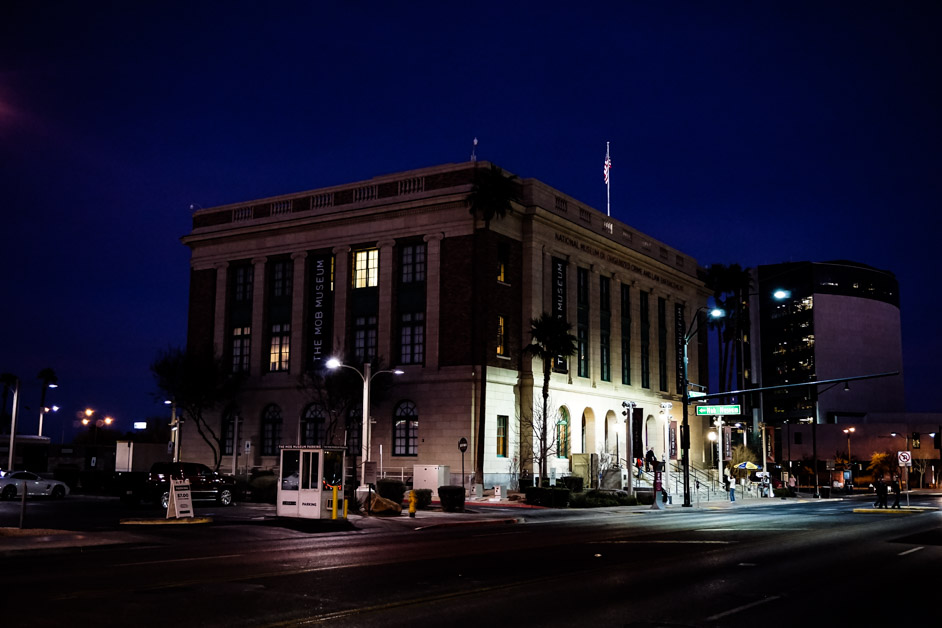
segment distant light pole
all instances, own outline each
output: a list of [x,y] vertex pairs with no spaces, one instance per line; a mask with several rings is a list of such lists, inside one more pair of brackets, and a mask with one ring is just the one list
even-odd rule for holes
[[38,435],[42,437],[43,431],[43,422],[45,413],[49,411],[45,404],[46,393],[49,388],[58,388],[57,380],[53,379],[51,380],[44,380],[41,392],[40,408],[38,430]]
[[[710,309],[704,306],[699,308],[694,312],[692,321],[683,338],[682,381],[683,385],[682,394],[682,404],[683,408],[681,434],[682,461],[684,493],[683,507],[692,507],[690,492],[690,463],[689,458],[690,438],[688,414],[688,407],[690,399],[689,394],[688,365],[688,345],[690,340],[699,329],[699,312]],[[722,309],[715,308],[710,311],[711,318],[720,318],[726,314]]]
[[[163,404],[171,406],[171,428],[173,447],[173,463],[179,462],[179,454],[181,434],[181,429],[180,429],[182,421],[178,420],[176,412],[176,405],[175,400],[165,400]],[[233,447],[235,447],[235,443],[233,443]]]
[[336,358],[330,358],[325,365],[330,369],[346,368],[352,370],[358,374],[363,382],[361,449],[361,473],[360,482],[361,486],[366,486],[366,465],[370,457],[370,441],[371,433],[369,417],[370,389],[370,383],[375,376],[384,373],[391,373],[399,376],[405,372],[399,369],[381,370],[371,374],[371,365],[369,361],[364,361],[363,371],[349,365],[345,365]]
[[84,412],[85,416],[82,420],[82,424],[87,426],[91,425],[94,429],[93,436],[93,445],[97,447],[97,438],[99,429],[103,426],[110,426],[114,421],[113,417],[107,416],[97,419],[92,419],[96,411],[88,407]]
[[850,477],[848,478],[852,486],[853,484],[853,471],[851,451],[851,434],[855,432],[855,427],[850,427],[843,430],[847,437],[847,446],[848,466],[850,470]]
[[13,469],[15,442],[16,426],[18,403],[18,395],[20,384],[19,379],[14,377],[13,384],[13,402],[11,419],[10,432],[9,454],[8,461],[7,471],[12,471]]

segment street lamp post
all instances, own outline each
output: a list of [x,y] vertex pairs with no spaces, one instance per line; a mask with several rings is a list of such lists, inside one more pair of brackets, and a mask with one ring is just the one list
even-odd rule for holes
[[[180,424],[183,423],[177,419],[175,400],[165,400],[163,404],[171,406],[171,423],[169,424],[171,427],[173,447],[173,463],[179,462],[179,455],[181,435]],[[234,441],[233,445],[234,449],[236,445]]]
[[57,388],[58,386],[55,381],[44,381],[41,393],[39,420],[38,429],[38,435],[42,437],[43,429],[43,421],[45,413],[49,410],[45,405],[45,400],[47,389],[52,388]]
[[848,466],[850,471],[849,480],[852,487],[853,483],[853,471],[851,451],[851,434],[855,432],[855,427],[850,427],[843,430],[847,437],[847,446]]
[[381,370],[371,374],[371,363],[365,360],[362,372],[353,366],[343,364],[337,358],[330,358],[325,365],[330,369],[345,368],[352,370],[358,374],[363,381],[361,451],[361,473],[360,482],[361,486],[366,486],[366,465],[370,457],[370,441],[371,433],[369,417],[370,391],[370,384],[373,378],[382,373],[391,373],[399,376],[405,372],[398,369]]
[[[681,439],[684,497],[682,507],[692,507],[690,492],[690,463],[689,458],[690,438],[688,412],[688,407],[690,399],[689,394],[688,365],[688,345],[690,340],[699,328],[699,312],[709,309],[705,306],[697,309],[694,314],[690,325],[684,336],[683,342],[682,379],[683,386],[682,391],[682,416]],[[711,312],[712,318],[719,318],[726,313],[716,307]]]
[[18,403],[18,395],[20,383],[18,378],[14,378],[13,387],[13,402],[11,419],[8,464],[7,471],[12,471],[13,469],[15,442],[16,426]]

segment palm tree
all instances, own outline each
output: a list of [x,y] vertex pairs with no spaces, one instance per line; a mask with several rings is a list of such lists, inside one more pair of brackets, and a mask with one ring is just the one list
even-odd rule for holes
[[[2,373],[0,376],[0,383],[3,387],[2,398],[2,406],[0,406],[0,419],[4,420],[4,425],[9,414],[7,411],[7,402],[10,389],[16,386],[17,378],[16,376],[10,373]],[[11,415],[9,419],[13,419]]]
[[[483,321],[489,321],[488,299],[478,299],[479,266],[483,266],[483,270],[492,269],[496,266],[491,260],[478,260],[478,251],[482,250],[479,238],[483,237],[477,226],[479,216],[483,221],[483,232],[489,231],[490,223],[495,218],[500,219],[513,211],[513,203],[518,197],[516,175],[506,175],[497,165],[491,164],[488,169],[475,166],[472,189],[468,197],[469,209],[475,222],[472,244],[472,302],[473,312],[472,335],[472,351],[478,349],[478,370],[480,379],[479,396],[479,414],[475,447],[475,484],[482,485],[484,480],[484,445],[486,433],[486,389],[488,349],[490,336],[486,334],[481,342],[477,337]],[[485,329],[491,328],[484,324]]]
[[572,333],[572,325],[565,320],[544,312],[539,317],[531,321],[531,334],[532,342],[525,349],[527,353],[542,360],[543,370],[542,401],[542,421],[536,426],[539,430],[540,448],[538,459],[540,481],[544,477],[548,448],[548,405],[550,378],[554,361],[558,358],[568,358],[577,351],[577,339]]

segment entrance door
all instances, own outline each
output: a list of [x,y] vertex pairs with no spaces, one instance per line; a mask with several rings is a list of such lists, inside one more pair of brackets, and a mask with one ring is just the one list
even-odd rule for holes
[[298,500],[298,516],[305,518],[321,518],[320,508],[321,490],[319,483],[319,472],[320,454],[317,452],[301,450],[300,482]]

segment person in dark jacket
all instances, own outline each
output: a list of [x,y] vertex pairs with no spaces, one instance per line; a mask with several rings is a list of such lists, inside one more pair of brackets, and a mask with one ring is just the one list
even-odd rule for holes
[[656,465],[657,461],[656,458],[653,449],[649,449],[645,456],[645,470],[647,471],[656,469]]
[[[891,485],[892,491],[894,495],[894,503],[891,508],[900,508],[900,494],[901,492],[899,479],[895,477],[894,478]],[[884,496],[884,507],[886,507],[886,499]]]
[[881,476],[875,483],[876,500],[874,504],[875,508],[887,508],[887,484]]

